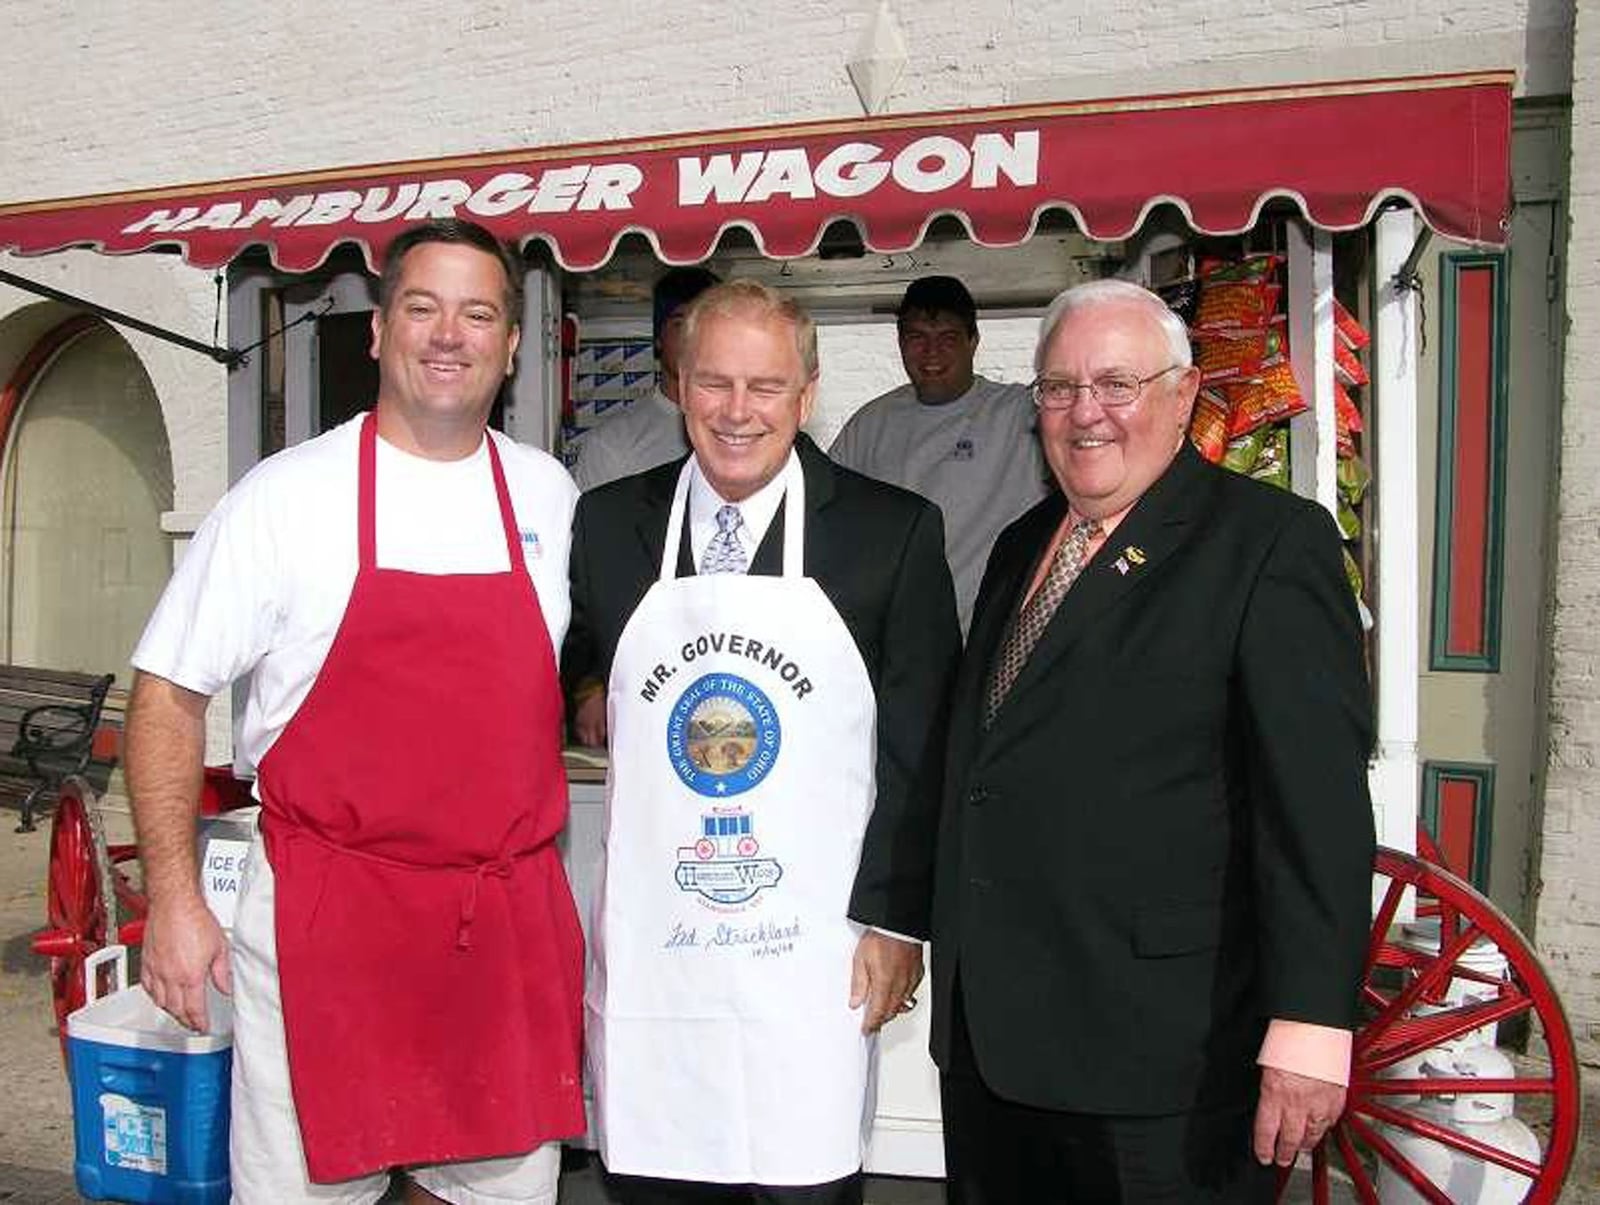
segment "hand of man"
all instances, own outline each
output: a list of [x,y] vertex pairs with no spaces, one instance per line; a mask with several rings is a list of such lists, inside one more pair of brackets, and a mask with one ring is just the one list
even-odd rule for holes
[[604,748],[607,740],[607,700],[605,690],[589,693],[574,709],[573,728],[579,743],[587,747]]
[[853,1010],[865,1004],[862,1021],[862,1033],[875,1033],[888,1020],[903,1011],[909,1011],[915,1004],[914,993],[923,976],[922,943],[895,938],[869,929],[860,939],[853,958],[850,1006]]
[[147,918],[142,950],[140,981],[154,1002],[190,1030],[208,1032],[205,984],[208,976],[220,992],[231,995],[231,977],[228,941],[219,923],[199,895],[193,894],[164,904],[153,901]]
[[1312,1150],[1336,1122],[1344,1110],[1346,1089],[1340,1085],[1272,1067],[1263,1067],[1260,1094],[1254,1125],[1253,1147],[1256,1158],[1263,1166],[1274,1162],[1285,1167],[1292,1165],[1300,1151]]

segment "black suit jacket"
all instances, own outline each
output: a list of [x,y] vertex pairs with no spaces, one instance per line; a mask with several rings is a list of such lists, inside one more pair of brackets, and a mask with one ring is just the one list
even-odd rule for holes
[[1209,466],[1185,444],[1170,468],[1135,505],[1073,584],[987,733],[980,726],[983,688],[1005,629],[1067,504],[1057,493],[1001,533],[988,565],[953,700],[935,899],[933,1055],[948,1068],[953,986],[958,976],[978,1069],[998,1095],[1037,1107],[1114,1114],[1171,1114],[1203,1102],[1247,1099],[1258,1081],[1254,1060],[1270,1017],[1352,1027],[1367,932],[1374,837],[1366,774],[1372,727],[1359,624],[1332,519],[1315,504]]
[[[852,919],[911,936],[927,937],[947,693],[960,648],[952,582],[944,557],[942,521],[937,507],[916,495],[835,465],[803,434],[796,440],[806,485],[805,569],[836,607],[860,651],[875,691],[877,708],[876,797],[849,906]],[[577,504],[571,560],[572,619],[561,657],[568,688],[585,679],[606,680],[623,627],[657,576],[673,492],[683,459],[591,490]],[[752,573],[780,573],[784,517],[780,508],[751,561]],[[693,573],[686,530],[679,551],[679,574]]]

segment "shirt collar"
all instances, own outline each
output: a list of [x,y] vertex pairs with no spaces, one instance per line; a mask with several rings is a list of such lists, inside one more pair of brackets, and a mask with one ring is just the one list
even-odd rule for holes
[[[770,525],[785,494],[785,477],[788,467],[796,463],[799,454],[791,447],[788,461],[771,480],[747,498],[737,503],[752,550],[758,545]],[[717,493],[706,479],[698,463],[698,457],[693,457],[689,492],[689,517],[691,522],[711,522],[720,507],[729,503]]]

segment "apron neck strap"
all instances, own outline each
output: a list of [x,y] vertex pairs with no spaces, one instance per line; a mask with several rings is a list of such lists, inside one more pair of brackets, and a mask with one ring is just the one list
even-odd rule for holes
[[[358,482],[358,552],[360,570],[370,570],[376,568],[376,518],[375,514],[377,429],[375,411],[369,411],[363,421],[360,439]],[[521,551],[521,539],[502,464],[493,437],[486,428],[484,434],[511,571],[527,574],[526,564]]]
[[[781,475],[784,486],[784,528],[782,577],[797,578],[804,576],[804,549],[805,481],[798,454],[792,450]],[[678,553],[687,516],[690,485],[696,464],[692,454],[681,469],[675,488],[664,539],[658,580],[665,582],[675,579]]]

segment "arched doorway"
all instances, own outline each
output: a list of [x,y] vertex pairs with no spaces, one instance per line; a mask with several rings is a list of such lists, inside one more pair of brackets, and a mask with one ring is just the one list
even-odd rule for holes
[[0,392],[0,439],[4,443],[0,496],[0,661],[61,669],[116,673],[122,687],[129,683],[128,657],[171,571],[171,550],[159,520],[173,503],[172,463],[166,431],[155,391],[135,352],[114,329],[96,320],[78,316],[59,324],[37,341]]

